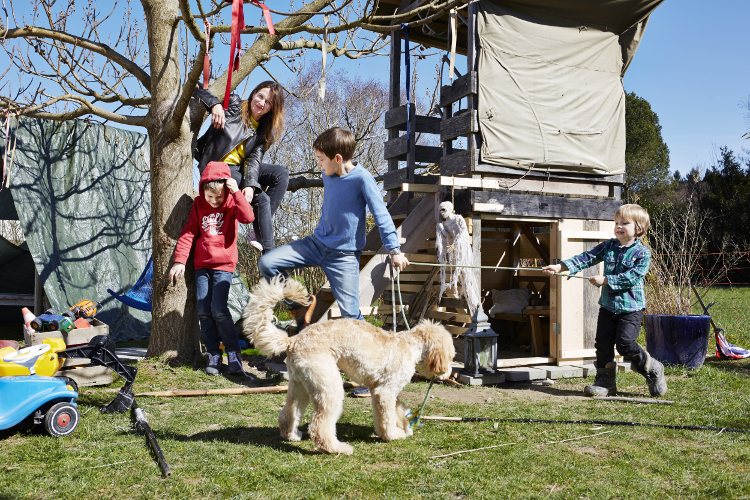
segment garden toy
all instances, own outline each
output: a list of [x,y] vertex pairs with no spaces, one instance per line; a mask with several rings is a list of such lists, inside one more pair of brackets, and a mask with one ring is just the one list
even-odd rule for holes
[[[66,378],[58,378],[33,374],[38,358],[51,358],[47,354],[53,347],[49,344],[43,344],[4,354],[3,363],[18,365],[32,375],[8,376],[0,377],[0,430],[9,429],[25,422],[34,425],[44,424],[46,430],[51,436],[58,437],[67,435],[73,432],[77,426],[79,419],[76,401],[78,394],[73,382]],[[57,355],[53,352],[55,360]]]
[[[81,318],[86,319],[93,318],[96,314],[98,310],[96,304],[91,300],[87,299],[80,301],[70,308],[70,313],[71,311],[75,317],[73,319],[77,319]],[[100,308],[102,303],[99,303]]]
[[[57,314],[49,314],[45,313],[35,318],[30,322],[30,326],[35,330],[39,332],[49,332],[60,331],[66,333],[75,328],[73,321],[69,317]],[[51,310],[47,312],[52,312]]]
[[66,347],[62,338],[45,338],[42,344],[32,346],[18,350],[11,347],[0,348],[0,377],[31,375],[52,376],[60,369],[64,361],[59,356],[59,352],[63,351]]
[[[741,359],[750,357],[750,350],[746,350],[728,342],[724,334],[724,328],[718,328],[711,317],[711,324],[714,330],[716,345],[716,356],[722,359]],[[710,316],[708,309],[716,303],[712,302],[707,306],[704,304],[694,285],[692,288],[706,316]]]

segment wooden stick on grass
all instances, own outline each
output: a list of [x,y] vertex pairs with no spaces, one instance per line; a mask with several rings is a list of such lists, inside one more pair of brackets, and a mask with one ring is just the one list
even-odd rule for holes
[[139,397],[143,396],[164,397],[184,397],[214,395],[232,395],[249,394],[272,393],[280,393],[288,391],[288,386],[272,386],[270,387],[265,387],[216,389],[180,390],[180,389],[165,391],[146,392],[135,395]]
[[665,400],[648,399],[636,398],[618,397],[606,396],[593,396],[593,399],[599,400],[610,401],[617,401],[632,402],[650,404],[657,404],[670,405],[674,403],[673,401]]

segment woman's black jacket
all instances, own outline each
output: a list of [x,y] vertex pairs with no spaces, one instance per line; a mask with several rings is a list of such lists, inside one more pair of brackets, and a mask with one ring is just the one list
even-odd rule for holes
[[[251,187],[261,189],[258,179],[260,166],[262,162],[265,150],[265,142],[252,126],[245,126],[241,118],[241,99],[238,95],[233,93],[230,97],[228,109],[225,111],[226,123],[223,129],[216,129],[211,124],[205,134],[197,140],[193,155],[198,162],[199,171],[202,173],[209,161],[218,161],[238,146],[241,142],[245,142],[243,171],[244,181],[244,187]],[[199,99],[210,114],[212,106],[222,102],[207,90],[197,88],[194,92],[193,97]]]

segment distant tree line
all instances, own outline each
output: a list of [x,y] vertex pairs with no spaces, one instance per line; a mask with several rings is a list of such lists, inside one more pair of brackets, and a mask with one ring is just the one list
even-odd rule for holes
[[[683,177],[677,169],[670,173],[669,151],[661,136],[661,126],[657,115],[646,100],[632,93],[626,93],[626,183],[623,194],[623,201],[640,204],[648,209],[651,215],[663,225],[676,220],[684,222],[689,217],[700,219],[700,233],[691,236],[700,240],[700,252],[707,254],[719,254],[723,252],[743,252],[750,249],[750,158],[745,151],[737,154],[726,146],[719,148],[708,168],[694,167]],[[733,270],[729,277],[732,282],[750,282],[750,270]],[[720,266],[724,256],[703,257],[700,264],[705,267]],[[671,249],[658,249],[667,252]]]

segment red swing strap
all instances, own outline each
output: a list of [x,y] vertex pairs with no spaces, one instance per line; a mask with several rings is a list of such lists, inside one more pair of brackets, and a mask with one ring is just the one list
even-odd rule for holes
[[[233,0],[230,51],[230,58],[229,62],[230,70],[227,78],[227,82],[223,105],[223,109],[227,110],[230,96],[232,72],[239,70],[239,52],[241,48],[240,32],[245,29],[245,24],[243,8],[243,0]],[[269,29],[269,33],[273,35],[275,32],[268,7],[257,0],[251,0],[251,2],[262,9]]]
[[208,19],[204,19],[205,32],[206,42],[206,49],[204,57],[203,72],[203,90],[208,89],[210,77],[211,64],[209,51],[210,49],[210,35],[211,25]]

